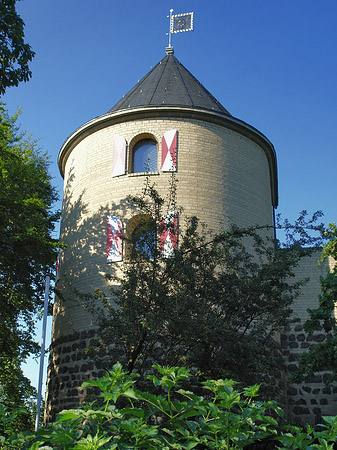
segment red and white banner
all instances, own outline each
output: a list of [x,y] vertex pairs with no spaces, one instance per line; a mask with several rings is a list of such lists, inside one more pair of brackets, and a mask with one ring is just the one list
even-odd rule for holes
[[122,259],[123,240],[122,237],[122,224],[121,220],[117,217],[112,215],[107,215],[107,240],[106,257],[108,263],[112,262],[121,261]]
[[177,171],[177,130],[169,130],[163,135],[162,140],[162,148],[161,167],[162,172],[173,172]]
[[160,252],[163,258],[168,258],[174,256],[175,249],[177,251],[178,237],[178,211],[171,211],[162,218],[161,225],[162,230],[161,230],[159,246]]

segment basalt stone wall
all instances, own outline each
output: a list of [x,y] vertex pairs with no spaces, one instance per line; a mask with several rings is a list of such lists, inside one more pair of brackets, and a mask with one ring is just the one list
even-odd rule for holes
[[[95,342],[96,334],[95,328],[88,326],[86,330],[73,332],[69,324],[66,332],[52,341],[50,352],[45,420],[50,421],[54,420],[56,413],[64,409],[76,407],[91,393],[87,391],[81,391],[80,386],[87,379],[104,376],[104,369],[89,356],[86,349]],[[322,330],[308,335],[303,329],[303,324],[308,317],[307,308],[317,308],[320,291],[319,276],[325,276],[327,270],[333,268],[334,260],[327,260],[324,264],[318,265],[320,251],[310,258],[306,258],[297,269],[297,279],[310,278],[308,283],[302,288],[302,294],[296,301],[293,307],[295,317],[299,318],[299,321],[285,329],[280,338],[281,348],[285,363],[285,378],[289,377],[296,369],[298,355],[310,349],[329,338]],[[322,415],[337,415],[337,385],[325,385],[329,375],[323,372],[302,383],[283,385],[282,372],[279,378],[280,396],[279,400],[281,405],[286,411],[288,419],[294,423],[320,423]],[[105,354],[96,355],[104,359]]]
[[[337,414],[337,385],[327,385],[328,377],[327,373],[322,372],[312,377],[305,382],[298,384],[289,384],[287,391],[287,400],[289,416],[290,420],[296,423],[320,423],[322,416]],[[317,343],[323,342],[330,337],[323,332],[317,332],[313,334],[304,333],[302,324],[298,324],[288,328],[287,333],[281,336],[281,343],[286,364],[286,375],[289,377],[297,369],[297,361],[298,355],[304,351],[314,348]]]
[[[111,368],[110,361],[108,368],[103,362],[109,360],[109,353],[105,349],[100,349],[96,354],[94,358],[89,354],[88,349],[94,347],[99,334],[95,328],[89,330],[75,333],[63,336],[52,342],[50,349],[47,389],[46,406],[44,417],[45,424],[46,423],[55,421],[57,415],[60,411],[68,409],[76,408],[82,403],[94,400],[97,396],[99,392],[94,389],[81,389],[82,383],[87,380],[103,377],[107,369]],[[287,411],[287,395],[283,369],[275,369],[270,376],[277,387],[278,395],[272,396],[284,410]],[[191,379],[193,388],[196,389],[198,385],[197,377]],[[281,341],[284,342],[284,334]]]
[[94,328],[89,330],[75,333],[63,336],[52,342],[50,349],[47,390],[45,417],[46,422],[54,421],[57,413],[63,410],[63,409],[77,408],[83,399],[91,395],[89,391],[80,389],[83,382],[87,380],[103,376],[105,371],[96,364],[88,355],[87,349],[97,334]]
[[[333,267],[334,261],[330,259],[319,265],[320,252],[316,252],[312,257],[305,258],[297,269],[296,278],[301,279],[309,278],[308,282],[302,289],[302,293],[296,301],[293,308],[295,317],[299,318],[298,322],[288,327],[281,336],[281,346],[285,362],[286,376],[288,377],[297,369],[297,360],[299,355],[313,348],[319,343],[323,342],[330,337],[323,329],[312,334],[307,334],[303,329],[303,324],[309,316],[307,310],[308,308],[313,309],[318,306],[318,298],[320,294],[320,286],[319,282],[320,276],[324,277],[327,271]],[[310,423],[314,424],[322,421],[322,416],[337,414],[337,385],[327,385],[328,374],[324,372],[320,372],[305,382],[297,384],[288,384],[287,391],[287,396],[288,414],[289,420],[295,423]]]

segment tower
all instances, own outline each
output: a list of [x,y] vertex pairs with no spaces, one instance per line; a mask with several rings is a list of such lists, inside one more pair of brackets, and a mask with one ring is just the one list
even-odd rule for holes
[[254,225],[273,225],[273,208],[277,206],[278,197],[276,156],[273,146],[265,136],[253,127],[234,117],[220,104],[176,58],[170,46],[164,58],[107,113],[92,120],[80,127],[66,140],[59,153],[59,167],[64,180],[61,239],[67,246],[62,255],[57,288],[60,293],[54,304],[54,319],[47,398],[48,413],[75,406],[79,398],[78,388],[87,377],[101,375],[92,361],[78,350],[85,348],[95,334],[96,326],[93,318],[74,297],[73,292],[91,293],[96,288],[106,289],[108,284],[104,276],[110,269],[110,264],[123,264],[123,252],[117,249],[116,258],[107,259],[106,247],[107,235],[106,224],[107,216],[114,216],[124,225],[133,218],[126,202],[126,196],[140,194],[146,176],[155,180],[160,194],[165,196],[172,170],[178,179],[177,200],[187,216],[195,215],[215,230],[223,229],[230,221],[242,227]]

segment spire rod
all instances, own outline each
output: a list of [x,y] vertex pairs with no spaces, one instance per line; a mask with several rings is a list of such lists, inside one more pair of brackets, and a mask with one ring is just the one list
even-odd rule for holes
[[167,33],[169,37],[168,48],[174,48],[171,45],[171,40],[172,32],[171,30],[172,26],[171,28],[172,17],[173,9],[170,9],[170,15],[166,17],[170,18],[169,19],[169,33]]

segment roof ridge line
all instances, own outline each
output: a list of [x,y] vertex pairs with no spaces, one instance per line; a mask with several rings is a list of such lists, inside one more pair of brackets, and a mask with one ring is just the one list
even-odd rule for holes
[[[185,89],[190,100],[192,106],[194,106],[194,104],[191,96],[189,92],[185,83],[185,81],[182,75],[178,64],[177,63],[177,58],[173,57],[174,58],[174,62],[179,74]],[[183,67],[181,63],[179,61],[179,64]]]
[[[165,67],[163,67],[159,78],[157,82],[156,87],[154,89],[149,103],[151,104],[151,102],[155,94],[161,79],[162,79],[163,73],[164,73]],[[168,58],[167,54],[157,65],[161,65],[162,63],[165,59],[166,57],[165,66],[167,65]]]

